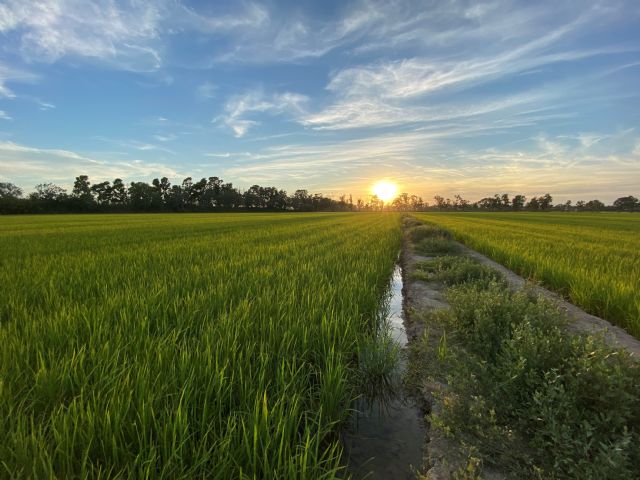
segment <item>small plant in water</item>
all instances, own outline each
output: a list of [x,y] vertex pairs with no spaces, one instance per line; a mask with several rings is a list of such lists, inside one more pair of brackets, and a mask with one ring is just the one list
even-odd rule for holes
[[394,398],[399,387],[399,364],[401,352],[399,345],[392,337],[389,327],[385,324],[377,334],[367,337],[362,341],[358,350],[359,368],[359,383],[362,394],[369,403],[378,402],[385,403]]

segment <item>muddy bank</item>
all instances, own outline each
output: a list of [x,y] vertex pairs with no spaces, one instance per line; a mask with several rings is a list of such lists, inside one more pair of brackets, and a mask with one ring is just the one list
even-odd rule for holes
[[[428,378],[414,378],[411,382],[413,390],[413,396],[418,399],[425,414],[424,418],[426,431],[424,450],[424,461],[418,478],[427,480],[443,480],[452,478],[454,473],[465,469],[466,457],[453,442],[445,437],[439,430],[432,428],[429,422],[430,415],[438,416],[442,410],[441,395],[446,388],[446,383]],[[423,319],[425,312],[450,308],[443,296],[444,285],[439,282],[414,279],[417,264],[434,258],[415,253],[412,243],[405,236],[401,260],[404,282],[404,316],[405,328],[410,346],[420,340],[425,341],[425,323]],[[430,346],[436,348],[442,336],[442,330],[431,325],[426,334]],[[485,478],[503,478],[499,476],[485,476]]]

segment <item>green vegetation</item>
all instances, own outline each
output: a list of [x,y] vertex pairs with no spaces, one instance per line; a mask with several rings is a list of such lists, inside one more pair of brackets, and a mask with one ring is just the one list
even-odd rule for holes
[[[0,226],[0,477],[61,478],[172,478],[251,479],[268,478],[309,479],[334,478],[340,469],[341,448],[336,432],[365,378],[389,373],[382,359],[394,356],[387,343],[372,347],[372,338],[378,336],[377,313],[400,246],[399,218],[396,214],[192,215],[122,215],[6,217]],[[358,369],[359,353],[364,366]]]
[[451,231],[457,239],[522,275],[537,281],[557,291],[589,312],[602,317],[627,329],[632,334],[640,338],[640,255],[640,217],[632,214],[599,213],[465,213],[417,214],[418,218],[432,222]]
[[444,293],[452,309],[424,312],[425,334],[412,350],[410,375],[421,384],[425,377],[448,384],[442,396],[442,412],[432,415],[432,426],[456,441],[463,452],[472,452],[465,472],[461,472],[461,478],[475,478],[482,465],[493,465],[513,478],[552,479],[635,479],[640,458],[640,365],[627,352],[610,349],[597,337],[567,335],[565,329],[566,317],[552,304],[525,291],[513,293],[506,288],[502,276],[466,257],[442,257],[419,263],[417,268],[430,279],[442,281],[451,286]]
[[408,230],[408,235],[410,239],[414,244],[415,250],[419,253],[426,256],[443,255],[458,252],[458,247],[450,241],[452,237],[450,232],[441,228],[431,225],[418,225]]
[[506,283],[499,272],[487,266],[482,265],[470,258],[458,256],[441,256],[432,261],[425,261],[416,265],[418,277],[425,280],[433,280],[441,282],[447,286],[457,285],[468,282],[482,282],[485,284],[495,282],[505,286]]

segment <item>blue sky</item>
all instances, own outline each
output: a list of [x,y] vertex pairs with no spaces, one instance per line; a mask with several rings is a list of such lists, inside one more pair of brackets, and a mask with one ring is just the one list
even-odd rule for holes
[[558,200],[599,198],[607,202],[623,194],[640,194],[640,1],[498,1],[480,2],[434,1],[210,2],[180,1],[0,0],[0,181],[11,181],[29,191],[36,183],[53,182],[69,187],[75,175],[88,174],[92,180],[145,180],[165,176],[178,183],[187,175],[197,178],[216,175],[244,189],[254,183],[287,189],[304,188],[329,195],[366,196],[376,179],[397,181],[401,190],[425,196],[461,194],[473,200],[495,192],[532,195],[549,192]]

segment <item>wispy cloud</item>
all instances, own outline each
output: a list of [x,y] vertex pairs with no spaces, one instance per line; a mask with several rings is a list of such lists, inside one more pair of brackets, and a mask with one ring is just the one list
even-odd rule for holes
[[216,94],[217,86],[210,82],[205,82],[201,84],[196,88],[196,95],[198,99],[205,100],[209,100],[215,98]]
[[[140,151],[159,151],[175,155],[176,152],[163,146],[151,143],[135,140],[126,140],[114,139],[101,136],[97,136],[93,139],[103,142],[123,147],[129,150]],[[167,136],[164,141],[168,140]]]
[[152,136],[157,140],[161,142],[169,142],[174,140],[178,138],[178,136],[174,134],[167,134],[163,135],[159,134]]
[[326,89],[334,95],[334,101],[318,112],[312,113],[301,119],[301,123],[316,129],[338,130],[354,128],[383,126],[445,120],[466,115],[471,116],[512,107],[518,104],[525,106],[549,97],[545,90],[550,90],[559,98],[557,86],[518,94],[506,93],[503,99],[491,102],[484,100],[474,106],[473,99],[465,98],[468,107],[452,109],[443,99],[443,92],[453,95],[467,89],[476,89],[486,83],[507,79],[512,76],[561,63],[575,62],[596,56],[611,56],[639,50],[629,47],[613,47],[566,49],[562,40],[581,29],[585,29],[598,13],[598,8],[592,8],[564,24],[531,38],[519,39],[519,44],[500,44],[502,49],[482,53],[482,47],[465,56],[459,54],[453,57],[415,57],[407,59],[377,62],[368,65],[344,68],[333,73]]
[[307,97],[299,94],[287,92],[268,95],[264,94],[261,90],[258,90],[239,95],[234,96],[227,101],[224,114],[213,119],[214,123],[219,122],[223,123],[233,130],[235,136],[239,138],[244,136],[250,128],[261,123],[252,117],[259,113],[268,113],[275,115],[286,113],[292,113],[298,115],[302,114],[304,105],[308,101]]
[[16,94],[6,85],[9,83],[35,83],[39,78],[37,74],[21,69],[9,66],[0,59],[0,99],[5,98],[12,99],[16,97]]
[[5,111],[1,110],[0,111],[0,120],[12,120],[12,117],[8,115]]
[[133,2],[116,0],[106,2],[94,0],[58,0],[36,1],[9,0],[0,6],[0,33],[15,35],[6,40],[5,48],[17,50],[26,60],[33,62],[54,62],[64,57],[74,57],[88,59],[120,69],[141,72],[154,72],[161,68],[164,62],[163,55],[171,36],[178,32],[196,32],[206,34],[221,33],[259,26],[268,20],[268,12],[260,5],[249,3],[240,8],[238,12],[211,16],[200,13],[177,0],[142,0]]
[[19,51],[27,60],[53,62],[64,56],[73,56],[91,58],[107,62],[121,68],[139,71],[157,70],[161,63],[160,55],[152,42],[158,37],[158,28],[161,12],[152,2],[134,2],[129,4],[127,8],[120,8],[116,2],[109,2],[62,0],[49,0],[45,2],[25,2],[17,0],[8,0],[0,14],[4,19],[0,24],[0,32],[17,34]]
[[[498,192],[521,193],[530,196],[551,192],[558,200],[579,199],[595,196],[604,201],[611,201],[618,194],[633,192],[640,177],[640,154],[638,138],[634,131],[599,134],[602,144],[593,143],[588,147],[566,138],[539,136],[523,149],[505,147],[468,150],[452,147],[446,138],[426,135],[421,132],[382,135],[377,137],[332,143],[308,144],[289,144],[271,147],[242,156],[231,153],[228,158],[234,162],[222,172],[225,176],[243,182],[295,183],[303,180],[305,187],[328,194],[352,193],[357,196],[367,196],[366,188],[379,178],[388,177],[399,183],[401,189],[422,195],[429,201],[436,193],[451,197],[458,192],[471,199]],[[614,146],[624,146],[617,154],[611,153]]]
[[69,150],[41,148],[10,142],[0,141],[0,178],[28,188],[34,183],[49,182],[54,182],[66,187],[70,187],[76,175],[87,174],[93,181],[120,178],[127,180],[150,179],[157,176],[166,176],[172,178],[180,178],[186,175],[175,168],[155,162],[150,162],[138,159],[127,160],[108,158],[95,158]]

